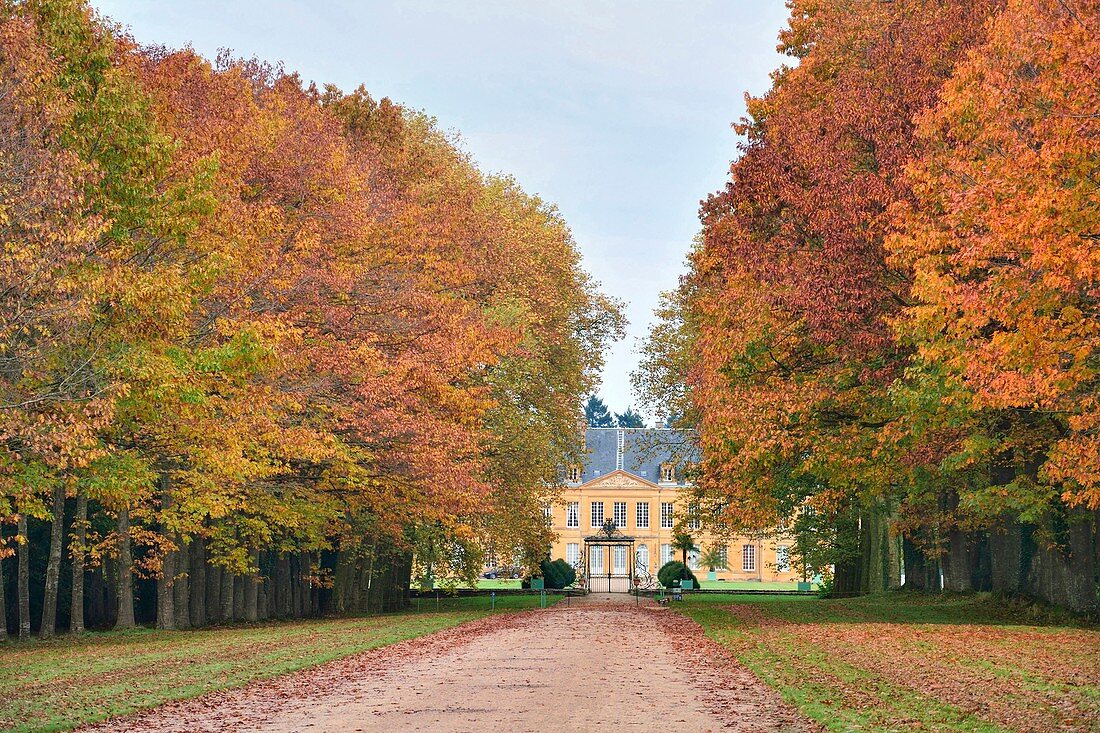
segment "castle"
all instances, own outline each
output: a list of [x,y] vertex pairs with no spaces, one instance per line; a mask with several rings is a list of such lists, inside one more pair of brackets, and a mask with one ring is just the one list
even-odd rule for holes
[[[789,561],[789,541],[746,537],[717,538],[701,530],[698,520],[691,518],[687,491],[690,468],[698,459],[698,451],[689,432],[668,429],[587,428],[585,432],[585,464],[565,467],[565,489],[562,502],[546,509],[557,538],[550,549],[552,559],[563,558],[581,573],[592,590],[625,591],[634,583],[649,580],[666,561],[681,558],[682,552],[673,548],[674,531],[679,527],[692,534],[696,547],[688,553],[688,563],[700,581],[797,581]],[[700,555],[708,550],[716,550],[724,566],[712,569],[700,565]]]

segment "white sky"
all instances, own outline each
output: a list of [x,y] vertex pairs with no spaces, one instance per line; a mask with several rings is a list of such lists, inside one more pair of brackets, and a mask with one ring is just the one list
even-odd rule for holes
[[628,302],[629,336],[609,350],[601,395],[614,412],[633,404],[628,374],[636,365],[638,340],[647,333],[659,291],[674,288],[683,269],[683,258],[698,228],[698,201],[724,184],[737,141],[729,125],[744,114],[743,92],[761,93],[769,84],[768,73],[781,62],[774,45],[787,16],[782,0],[545,0],[541,2],[494,0],[394,0],[387,2],[262,0],[91,0],[100,12],[131,28],[139,42],[191,47],[210,58],[221,48],[283,64],[309,81],[332,82],[348,92],[362,82],[375,98],[386,96],[436,117],[443,128],[459,131],[482,170],[511,173],[526,190],[557,204],[572,228],[586,265],[607,292]]

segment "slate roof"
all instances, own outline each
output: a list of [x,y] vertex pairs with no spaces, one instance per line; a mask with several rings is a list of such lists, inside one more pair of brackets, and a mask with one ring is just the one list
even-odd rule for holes
[[[684,485],[682,470],[687,463],[698,463],[700,453],[694,443],[693,434],[688,431],[650,428],[587,428],[585,436],[586,458],[581,477],[581,484],[605,476],[620,467],[626,472],[653,483],[659,483],[661,465],[668,462],[677,465],[676,484]],[[620,433],[622,437],[622,454],[620,463]]]

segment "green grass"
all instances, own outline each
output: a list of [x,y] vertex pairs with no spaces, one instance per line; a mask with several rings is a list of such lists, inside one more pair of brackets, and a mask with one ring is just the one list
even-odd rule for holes
[[[797,590],[797,584],[790,582],[776,582],[766,581],[762,582],[748,581],[709,581],[700,579],[701,589],[714,590]],[[482,590],[513,589],[521,589],[521,579],[479,579],[475,587]],[[473,587],[466,583],[459,583],[455,587],[465,589]],[[705,577],[705,573],[701,573],[698,577]]]
[[477,581],[476,586],[472,586],[468,583],[462,582],[458,583],[455,587],[466,589],[473,587],[484,590],[511,589],[521,589],[521,579],[488,579],[482,578]]
[[794,591],[798,589],[796,582],[767,581],[726,581],[720,580],[710,581],[705,579],[705,572],[696,574],[696,578],[700,578],[700,588],[706,590],[728,590],[732,591],[743,590],[787,590]]
[[841,600],[737,594],[690,595],[674,608],[699,622],[708,636],[733,650],[738,659],[805,714],[833,731],[877,730],[1000,731],[1040,725],[1049,729],[1083,729],[1086,721],[1100,719],[1100,697],[1096,685],[1097,662],[1090,651],[1100,647],[1100,633],[1076,619],[1036,608],[1012,605],[983,594],[948,596],[888,594]]
[[[413,612],[362,617],[239,625],[187,631],[160,631],[140,629],[124,632],[91,632],[76,638],[62,637],[48,641],[10,642],[0,646],[0,731],[60,731],[167,702],[268,678],[471,621],[490,613],[490,598],[441,598],[439,612],[425,600],[419,612]],[[539,596],[504,596],[495,600],[497,612],[538,606]]]

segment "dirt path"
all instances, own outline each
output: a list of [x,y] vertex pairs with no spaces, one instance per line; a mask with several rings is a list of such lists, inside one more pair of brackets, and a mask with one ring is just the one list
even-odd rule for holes
[[634,730],[711,731],[794,731],[815,730],[764,685],[727,658],[723,649],[704,638],[697,624],[651,604],[638,607],[620,597],[593,596],[569,606],[496,616],[244,688],[162,706],[143,714],[85,729],[120,731],[458,731],[499,730],[507,733],[561,731]]

